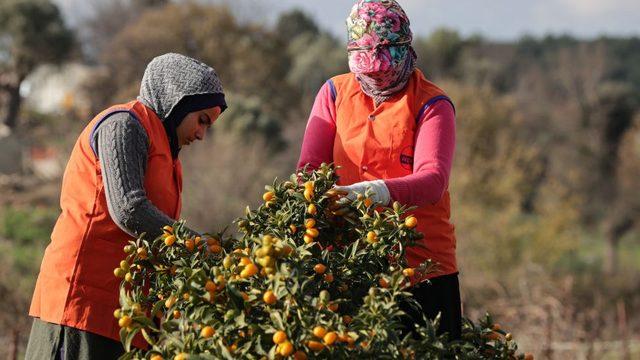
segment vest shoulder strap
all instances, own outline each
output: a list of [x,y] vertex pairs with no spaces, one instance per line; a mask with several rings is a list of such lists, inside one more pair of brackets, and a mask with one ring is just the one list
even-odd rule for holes
[[114,115],[120,113],[127,113],[133,118],[140,122],[140,120],[138,116],[131,108],[122,106],[114,106],[103,113],[99,119],[95,123],[91,131],[90,131],[88,140],[91,148],[93,151],[94,155],[97,155],[97,150],[92,140],[94,139],[95,133],[105,120]]
[[455,106],[452,101],[448,96],[444,95],[439,95],[434,97],[429,100],[421,107],[415,120],[416,124],[419,123],[420,120],[424,115],[428,108],[437,102],[441,100],[443,100],[449,102],[453,108],[455,114]]
[[328,81],[327,79],[327,83],[330,88],[330,89],[332,100],[335,103],[337,96],[337,92],[333,79],[329,79]]

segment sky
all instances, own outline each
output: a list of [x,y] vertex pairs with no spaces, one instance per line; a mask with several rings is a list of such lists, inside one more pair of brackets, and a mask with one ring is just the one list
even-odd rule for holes
[[[620,36],[640,36],[640,0],[447,0],[399,0],[411,20],[413,32],[424,37],[435,29],[445,27],[457,30],[465,37],[478,34],[490,39],[508,41],[517,39],[524,35],[543,36],[549,34],[567,34],[582,38],[593,38],[601,35]],[[322,28],[340,37],[345,37],[344,21],[355,0],[202,0],[206,2],[223,2],[229,4],[242,18],[269,23],[273,21],[279,13],[298,7],[310,14]],[[88,3],[105,0],[52,0],[59,4],[72,23],[89,13]]]

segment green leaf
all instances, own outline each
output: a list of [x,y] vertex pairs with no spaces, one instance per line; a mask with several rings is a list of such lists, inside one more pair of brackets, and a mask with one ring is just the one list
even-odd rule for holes
[[155,345],[155,342],[151,336],[146,330],[147,329],[142,329],[141,331],[142,335],[147,342],[151,345]]
[[135,328],[128,332],[126,328],[122,328],[120,331],[120,338],[123,345],[126,351],[131,351],[131,345],[133,340],[135,336],[139,331],[140,330],[139,328]]
[[228,284],[227,287],[227,291],[230,299],[236,309],[243,309],[244,307],[244,300],[240,291],[232,284]]
[[155,323],[149,318],[145,316],[135,316],[137,317],[133,317],[133,321],[135,321],[139,323],[145,325],[143,326],[148,327],[151,329],[155,331],[157,331],[157,329]]
[[270,313],[270,317],[272,321],[276,326],[277,329],[285,329],[284,324],[282,317],[279,312],[275,311],[274,311]]

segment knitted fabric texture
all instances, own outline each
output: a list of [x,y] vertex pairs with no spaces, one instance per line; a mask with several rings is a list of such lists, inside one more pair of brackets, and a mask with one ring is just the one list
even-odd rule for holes
[[224,94],[223,88],[220,79],[213,68],[195,59],[180,54],[171,53],[155,57],[147,66],[142,81],[138,99],[155,111],[161,120],[165,120],[180,101],[186,96],[205,94]]

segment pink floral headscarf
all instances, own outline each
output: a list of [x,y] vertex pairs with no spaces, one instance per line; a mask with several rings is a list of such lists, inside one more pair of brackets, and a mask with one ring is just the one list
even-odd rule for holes
[[355,74],[364,92],[375,100],[376,104],[380,104],[403,89],[406,85],[411,74],[415,68],[416,56],[415,52],[411,46],[412,34],[410,27],[410,22],[405,12],[395,0],[359,0],[353,7],[350,15],[347,19],[349,63],[350,70]]

